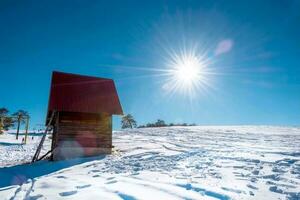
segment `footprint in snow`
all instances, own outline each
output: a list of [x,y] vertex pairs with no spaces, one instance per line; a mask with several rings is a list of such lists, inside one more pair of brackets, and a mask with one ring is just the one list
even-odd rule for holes
[[92,170],[89,172],[100,172],[100,170]]
[[116,177],[109,177],[105,180],[111,180],[115,178]]
[[88,185],[76,186],[77,189],[81,189],[86,188],[91,186],[91,184],[86,184]]
[[249,180],[252,182],[255,183],[259,180],[257,178],[253,177]]
[[221,187],[222,189],[229,192],[233,192],[239,194],[244,193],[245,195],[245,191],[244,191],[237,189],[229,188],[225,187]]
[[273,186],[269,187],[269,190],[272,192],[283,194],[283,190],[279,188],[276,186]]
[[254,175],[258,175],[259,174],[259,170],[256,169],[252,171],[253,176]]
[[66,177],[64,176],[58,176],[55,178],[59,178],[60,179],[61,178],[66,179]]
[[29,196],[29,199],[32,200],[36,200],[43,197],[43,195],[39,194],[34,196]]
[[113,184],[118,182],[115,180],[107,182],[104,184]]
[[64,192],[59,193],[60,196],[68,196],[76,194],[77,192],[75,189],[74,191],[70,191]]
[[249,188],[257,190],[258,188],[250,184],[247,184],[247,188],[248,186]]
[[125,194],[121,193],[117,193],[119,196],[120,197],[124,200],[136,200],[136,198],[132,196]]
[[93,175],[92,177],[96,178],[94,177],[100,177],[100,175]]

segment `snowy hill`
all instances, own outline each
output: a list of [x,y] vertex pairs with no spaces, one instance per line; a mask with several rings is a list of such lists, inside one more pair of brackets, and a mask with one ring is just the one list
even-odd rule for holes
[[[10,134],[0,135],[1,166],[0,171],[0,199],[123,199],[127,200],[144,199],[154,200],[159,199],[217,199],[221,200],[234,199],[281,199],[300,200],[300,128],[294,127],[250,126],[215,127],[180,127],[152,128],[129,130],[114,132],[113,139],[115,149],[113,155],[56,162],[43,161],[30,165],[13,165],[31,160],[40,135],[35,137],[26,145],[17,144]],[[51,140],[47,139],[44,151],[48,149]]]

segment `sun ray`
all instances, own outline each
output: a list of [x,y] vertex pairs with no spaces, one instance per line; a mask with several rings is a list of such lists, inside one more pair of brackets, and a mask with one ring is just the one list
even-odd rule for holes
[[168,48],[164,45],[165,54],[162,58],[166,61],[160,66],[134,66],[124,65],[120,66],[116,65],[100,65],[103,67],[113,67],[122,70],[126,70],[126,72],[135,71],[140,73],[124,77],[119,77],[118,81],[134,80],[148,78],[152,77],[157,79],[158,83],[162,84],[162,88],[166,94],[170,96],[177,95],[187,97],[191,100],[203,93],[208,94],[206,93],[212,92],[213,87],[212,82],[212,77],[218,75],[225,75],[222,73],[217,73],[215,69],[212,65],[215,65],[213,57],[209,57],[209,52],[198,47],[197,43],[193,43],[192,45],[182,44],[181,47],[175,50],[175,48]]

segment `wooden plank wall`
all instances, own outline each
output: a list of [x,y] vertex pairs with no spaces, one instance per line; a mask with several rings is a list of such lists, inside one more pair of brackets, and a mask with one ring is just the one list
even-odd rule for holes
[[70,113],[72,112],[60,112],[59,115],[58,125],[55,130],[56,134],[54,143],[55,148],[53,154],[53,159],[56,160],[65,159],[75,157],[81,157],[97,155],[102,154],[106,154],[111,153],[112,143],[112,116],[104,113],[98,114]]

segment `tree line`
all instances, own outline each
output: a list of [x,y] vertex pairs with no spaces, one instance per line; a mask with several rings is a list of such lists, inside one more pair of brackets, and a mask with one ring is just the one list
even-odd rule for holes
[[144,125],[137,126],[137,123],[133,116],[130,114],[126,114],[128,115],[123,116],[121,121],[121,125],[122,129],[129,128],[143,128],[158,127],[162,127],[179,126],[196,126],[196,124],[194,123],[190,124],[186,123],[165,123],[165,121],[161,119],[159,119],[155,122],[151,123],[146,123],[148,124]]
[[26,121],[30,116],[28,112],[20,109],[20,110],[17,111],[10,115],[9,114],[9,110],[6,108],[2,107],[1,109],[0,107],[0,134],[3,133],[3,130],[7,131],[8,130],[13,127],[17,127],[16,139],[18,139],[20,127],[23,123],[24,125]]

